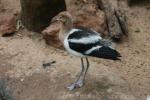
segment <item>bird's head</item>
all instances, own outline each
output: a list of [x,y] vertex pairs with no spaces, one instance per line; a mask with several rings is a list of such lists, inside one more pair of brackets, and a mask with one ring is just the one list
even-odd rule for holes
[[53,18],[51,22],[53,23],[54,22],[59,22],[64,26],[70,26],[71,24],[71,27],[73,23],[73,19],[70,13],[65,11],[58,14],[58,15]]

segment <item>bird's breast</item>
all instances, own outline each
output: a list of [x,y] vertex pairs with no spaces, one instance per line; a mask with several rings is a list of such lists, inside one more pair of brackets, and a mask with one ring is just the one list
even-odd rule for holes
[[63,44],[65,49],[71,54],[78,57],[84,57],[86,56],[78,52],[71,49],[69,45],[69,44],[67,36],[64,40]]

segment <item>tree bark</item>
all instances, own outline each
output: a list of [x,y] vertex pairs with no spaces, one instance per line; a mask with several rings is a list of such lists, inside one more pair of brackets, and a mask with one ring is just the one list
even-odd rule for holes
[[65,5],[65,1],[63,0],[20,0],[21,2],[21,9],[22,7],[21,15],[21,19],[24,26],[28,29],[34,31],[39,32],[49,25],[51,18],[55,16],[55,15],[61,11],[65,10],[66,9]]
[[98,2],[99,8],[103,10],[104,11],[106,15],[107,29],[110,36],[111,37],[118,41],[122,39],[123,35],[127,35],[128,34],[128,30],[127,26],[126,17],[125,13],[121,4],[120,5],[118,0],[113,0],[113,3],[112,0],[98,0]]

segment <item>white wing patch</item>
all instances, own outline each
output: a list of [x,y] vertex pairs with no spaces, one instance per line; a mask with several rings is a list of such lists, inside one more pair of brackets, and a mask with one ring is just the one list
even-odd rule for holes
[[70,42],[77,43],[87,44],[94,43],[100,40],[102,38],[100,36],[96,35],[90,35],[92,36],[85,37],[79,38],[81,39],[77,39],[73,38],[75,39],[71,39],[67,40]]
[[[78,43],[86,44],[93,43],[94,43],[100,40],[101,39],[102,39],[99,34],[95,31],[91,30],[97,34],[88,35],[90,36],[83,37],[79,39],[74,38],[72,39],[68,39],[69,42]],[[68,35],[72,34],[77,31],[82,31],[82,30],[74,28],[74,29],[71,30]]]
[[67,34],[69,35],[77,31],[82,31],[79,29],[71,29],[71,31]]
[[85,54],[90,54],[93,50],[101,48],[103,46],[95,46],[97,47],[93,47],[85,52]]

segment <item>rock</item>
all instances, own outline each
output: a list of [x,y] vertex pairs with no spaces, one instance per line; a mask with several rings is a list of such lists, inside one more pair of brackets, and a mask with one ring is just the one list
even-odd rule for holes
[[10,35],[11,34],[15,32],[16,30],[16,26],[15,15],[11,13],[0,13],[0,36]]
[[0,77],[0,100],[14,100],[14,99],[8,87],[7,87],[5,82],[3,78],[2,80]]
[[146,9],[149,10],[150,8],[150,6],[146,6]]
[[61,48],[62,46],[61,42],[60,42],[58,37],[58,33],[60,29],[60,24],[58,23],[54,23],[52,24],[42,31],[43,36],[46,41],[46,43],[57,48]]
[[103,35],[104,32],[106,27],[106,18],[104,12],[98,8],[97,3],[95,0],[91,0],[90,2],[90,0],[87,2],[83,2],[83,0],[66,0],[67,10],[73,15],[74,23],[75,26],[83,26],[94,29],[95,31],[99,32]]
[[149,97],[148,95],[146,100],[150,100],[150,95]]
[[143,32],[142,28],[136,28],[134,31],[138,33],[139,32]]

